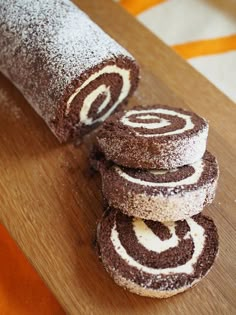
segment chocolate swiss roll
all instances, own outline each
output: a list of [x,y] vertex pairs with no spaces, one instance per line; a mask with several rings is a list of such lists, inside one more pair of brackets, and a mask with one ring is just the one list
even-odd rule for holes
[[106,161],[100,152],[94,154],[92,158],[92,163],[94,167],[100,171],[102,182],[102,188],[103,194],[110,206],[118,208],[127,215],[161,222],[182,220],[202,212],[204,206],[212,202],[214,198],[219,174],[218,164],[215,158],[210,152],[206,151],[202,159],[192,164],[169,170],[146,170],[126,168]]
[[123,166],[132,168],[151,169],[171,169],[196,162],[201,159],[205,151],[208,132],[208,122],[194,113],[183,109],[160,105],[152,105],[154,106],[144,107],[140,106],[127,111],[122,111],[109,118],[103,125],[97,136],[97,140],[99,148],[105,155],[106,159]]
[[186,290],[200,281],[209,271],[213,265],[218,252],[218,235],[216,227],[212,219],[200,214],[183,221],[160,223],[127,216],[123,214],[115,209],[110,209],[105,214],[98,226],[97,237],[101,260],[105,268],[117,284],[139,295],[162,298],[166,298]]
[[119,105],[124,103],[137,87],[139,70],[134,58],[122,47],[97,26],[89,17],[68,0],[9,0],[0,2],[0,70],[16,86],[61,142],[84,135],[104,121]]

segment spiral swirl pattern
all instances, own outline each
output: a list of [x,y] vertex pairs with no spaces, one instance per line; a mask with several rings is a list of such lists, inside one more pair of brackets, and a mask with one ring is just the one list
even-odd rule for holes
[[177,111],[163,108],[149,108],[151,109],[133,110],[127,111],[121,119],[121,122],[125,125],[129,127],[134,128],[136,135],[141,136],[148,137],[165,136],[179,134],[194,128],[194,123],[192,122],[191,115],[181,113]]
[[[198,260],[204,248],[205,240],[204,228],[191,218],[187,219],[185,222],[185,229],[184,233],[177,235],[177,231],[181,228],[181,222],[161,223],[157,222],[154,223],[146,222],[140,219],[132,218],[128,224],[129,232],[126,231],[126,237],[131,238],[130,235],[132,235],[132,247],[135,243],[136,252],[139,247],[144,254],[145,255],[156,257],[156,261],[151,264],[143,259],[139,254],[133,254],[131,247],[130,242],[124,243],[124,238],[122,234],[122,228],[117,226],[117,221],[115,221],[111,231],[111,241],[117,254],[130,266],[149,274],[158,275],[168,275],[174,273],[176,274],[181,273],[192,274],[194,271],[194,267]],[[169,267],[161,267],[161,263],[158,262],[158,259],[162,260],[161,256],[166,252],[171,250],[173,251],[179,248],[183,249],[183,243],[190,243],[190,255],[188,255],[183,259],[183,263],[169,263]],[[157,226],[159,226],[159,230],[163,229],[168,236],[163,239],[158,234]]]
[[[67,102],[65,114],[67,115],[70,113],[71,105],[73,101],[77,96],[79,97],[80,93],[92,82],[96,82],[96,80],[101,80],[102,75],[105,78],[106,75],[118,75],[122,81],[121,89],[117,95],[112,95],[111,88],[109,85],[112,81],[103,79],[101,85],[99,85],[93,90],[83,99],[80,111],[80,123],[87,125],[91,125],[105,120],[114,110],[128,95],[130,91],[131,87],[130,74],[130,70],[128,69],[121,68],[116,65],[108,65],[103,68],[97,72],[93,74],[80,86],[76,90],[70,97]],[[89,115],[93,109],[93,105],[97,98],[102,96],[103,98],[100,104],[96,109],[96,113],[97,119]]]

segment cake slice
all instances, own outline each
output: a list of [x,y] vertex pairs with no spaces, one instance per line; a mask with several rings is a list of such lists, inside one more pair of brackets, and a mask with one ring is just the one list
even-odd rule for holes
[[107,271],[117,284],[128,290],[139,295],[162,298],[166,298],[186,290],[199,282],[209,272],[212,267],[218,252],[218,235],[216,227],[212,219],[200,214],[186,220],[166,223],[155,222],[127,216],[116,209],[110,208],[105,213],[98,226],[97,233],[97,240],[101,259],[104,266]]

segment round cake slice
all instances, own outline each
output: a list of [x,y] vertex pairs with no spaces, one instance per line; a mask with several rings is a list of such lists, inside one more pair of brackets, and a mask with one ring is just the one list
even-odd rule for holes
[[92,165],[101,172],[102,184],[102,189],[104,196],[107,200],[109,205],[118,208],[124,213],[128,215],[161,222],[182,220],[197,214],[202,211],[204,206],[212,202],[214,198],[219,174],[218,164],[214,156],[207,150],[202,159],[192,164],[169,170],[145,170],[125,168],[106,161],[100,152],[93,155]]
[[163,105],[152,105],[154,106],[144,107],[140,106],[130,110],[117,113],[108,119],[103,125],[97,137],[98,146],[105,155],[106,159],[114,162],[125,167],[147,169],[171,169],[196,162],[201,159],[205,151],[208,132],[208,123],[202,118],[192,112],[181,109]]
[[127,216],[113,208],[108,210],[104,215],[98,227],[97,236],[100,256],[105,268],[117,284],[139,295],[162,298],[166,298],[186,290],[200,281],[210,271],[218,252],[218,236],[216,227],[212,219],[200,214],[186,220],[166,223],[155,222]]

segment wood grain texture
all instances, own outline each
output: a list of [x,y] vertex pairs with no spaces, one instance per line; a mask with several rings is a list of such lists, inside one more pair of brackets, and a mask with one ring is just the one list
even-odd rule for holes
[[192,109],[210,121],[210,133],[208,147],[218,158],[221,172],[219,186],[215,202],[203,211],[213,217],[218,227],[220,236],[220,255],[211,273],[195,288],[167,300],[157,300],[136,296],[115,285],[103,268],[96,256],[93,246],[96,224],[102,213],[102,200],[98,175],[93,175],[89,169],[88,156],[88,145],[92,140],[88,138],[78,149],[71,145],[60,145],[43,122],[30,107],[20,93],[4,77],[0,76],[0,98],[0,142],[1,146],[0,155],[1,176],[0,181],[0,219],[57,298],[68,314],[228,314],[236,314],[236,308],[236,149],[236,106],[210,83],[120,7],[109,0],[89,1],[81,0],[75,2],[85,11],[104,29],[134,54],[141,66],[141,83],[130,104],[150,104],[161,102]]

